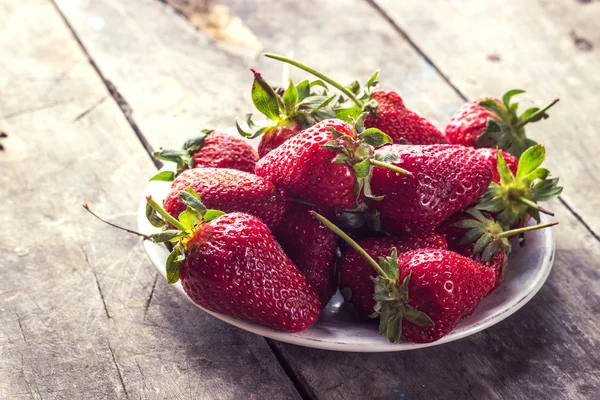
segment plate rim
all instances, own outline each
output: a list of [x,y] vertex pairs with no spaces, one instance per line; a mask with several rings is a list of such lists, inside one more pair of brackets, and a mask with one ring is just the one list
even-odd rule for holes
[[[254,323],[218,313],[208,310],[193,302],[185,292],[179,281],[173,285],[177,291],[193,304],[205,312],[229,324],[258,335],[290,344],[319,349],[347,352],[390,352],[414,350],[446,344],[472,335],[482,331],[502,321],[517,312],[535,296],[543,286],[552,270],[555,254],[555,237],[552,229],[546,229],[541,231],[544,243],[549,244],[550,251],[544,252],[541,263],[532,280],[535,284],[525,293],[510,300],[502,309],[474,324],[452,332],[437,341],[429,343],[415,343],[402,341],[394,344],[384,342],[359,344],[336,341],[329,341],[306,337],[300,334],[280,331]],[[144,239],[143,244],[145,252],[155,269],[166,279],[166,272],[164,266],[164,258],[159,253],[164,253],[167,249],[162,245]],[[139,204],[137,215],[137,223],[139,231],[147,231],[150,225],[145,216],[146,196],[150,194],[155,194],[153,182],[148,182]],[[543,215],[540,223],[549,222],[549,218]],[[166,165],[159,170],[172,170],[172,166]],[[163,184],[170,184],[170,182],[159,182]]]

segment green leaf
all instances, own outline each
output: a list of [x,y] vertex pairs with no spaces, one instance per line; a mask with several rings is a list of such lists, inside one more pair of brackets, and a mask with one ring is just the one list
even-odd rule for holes
[[371,175],[369,172],[369,176],[368,176],[364,178],[359,178],[364,181],[363,185],[364,187],[363,192],[365,196],[366,197],[372,200],[380,201],[383,200],[384,196],[377,196],[373,195],[370,183],[371,179]]
[[386,134],[380,130],[376,128],[368,128],[359,135],[362,141],[374,147],[379,147],[385,145],[383,144],[392,143],[392,139]]
[[[321,110],[325,107],[330,104],[333,99],[335,99],[336,95],[332,95],[332,96],[326,98],[311,111],[311,114],[314,114]],[[331,115],[332,117],[336,117],[335,116],[334,112],[333,114],[328,114]]]
[[501,240],[493,240],[484,250],[481,256],[482,261],[487,262],[488,262],[497,254],[500,249]]
[[521,121],[525,120],[529,118],[537,112],[539,111],[539,108],[537,107],[533,107],[524,111],[519,117],[519,118]]
[[347,155],[343,154],[338,154],[332,161],[332,163],[336,163],[345,164],[349,162],[349,158]]
[[382,268],[388,277],[393,281],[397,280],[399,273],[399,269],[397,257],[397,248],[393,247],[390,256],[385,258]]
[[173,239],[180,237],[185,233],[179,230],[164,230],[164,231],[152,235],[152,238],[154,242],[159,243],[170,241]]
[[378,79],[379,70],[376,70],[371,76],[365,85],[366,88],[369,89],[377,85],[378,84],[377,77]]
[[473,219],[465,219],[452,224],[452,226],[460,228],[481,228],[482,224],[478,221]]
[[552,179],[548,179],[537,184],[533,187],[532,191],[532,195],[533,199],[537,202],[542,201],[548,201],[560,195],[564,187],[558,186],[558,182],[559,178],[554,178]]
[[523,153],[519,159],[516,179],[519,180],[532,172],[541,165],[545,158],[545,150],[544,146],[540,145],[536,145],[529,148]]
[[493,199],[482,202],[476,205],[476,208],[479,210],[486,211],[494,213],[494,212],[498,212],[504,209],[505,208],[505,204],[502,199],[503,198],[493,198]]
[[386,335],[390,342],[394,343],[400,340],[402,331],[402,322],[403,318],[402,314],[397,314],[392,316],[389,319],[387,323]]
[[514,89],[505,93],[502,98],[503,103],[508,107],[513,96],[524,93],[526,92],[523,90],[518,89]]
[[296,85],[296,89],[297,93],[298,101],[301,101],[310,95],[310,84],[308,80],[304,80],[302,81]]
[[194,211],[198,213],[203,216],[206,211],[206,208],[199,198],[199,195],[190,187],[184,191],[180,191],[178,196],[180,200]]
[[209,222],[223,215],[225,215],[225,212],[218,210],[212,209],[208,209],[204,215],[204,217],[203,217],[205,222]]
[[175,177],[175,172],[171,171],[160,171],[149,179],[149,181],[173,181]]
[[522,178],[521,180],[528,188],[534,181],[538,180],[542,180],[542,181],[546,180],[550,173],[546,168],[539,167],[527,175]]
[[350,85],[344,86],[348,89],[354,94],[358,95],[360,91],[360,84],[359,82],[355,80]]
[[204,144],[205,140],[208,135],[215,130],[210,129],[202,130],[200,134],[187,140],[182,147],[185,151],[193,153],[200,149]]
[[480,102],[479,105],[490,111],[500,117],[501,116],[503,115],[505,111],[505,107],[497,101],[493,99],[487,99]]
[[492,235],[486,232],[481,236],[475,244],[473,251],[475,255],[476,254],[480,253],[490,242],[492,239]]
[[188,151],[179,149],[162,149],[159,151],[154,153],[154,156],[158,159],[178,163],[181,159],[186,158],[190,158],[190,155]]
[[514,177],[511,172],[506,163],[500,151],[497,151],[496,156],[497,154],[497,167],[501,182],[502,187],[506,187],[514,181]]
[[484,232],[485,231],[480,228],[472,228],[463,235],[460,240],[460,245],[464,245],[472,243],[479,239]]
[[191,233],[197,224],[198,225],[200,222],[201,216],[202,215],[192,209],[188,206],[185,211],[180,214],[178,220],[183,226],[186,230],[186,232]]
[[299,97],[297,89],[290,80],[290,82],[288,87],[285,91],[283,95],[283,101],[285,109],[286,115],[290,117],[296,114],[296,105],[298,101],[298,97]]
[[485,223],[491,221],[478,210],[473,208],[469,208],[471,209],[466,210],[466,213],[470,215],[480,222]]
[[252,87],[251,97],[256,108],[269,119],[274,120],[279,120],[283,106],[282,102],[280,98],[273,89],[262,77],[258,72],[253,71],[255,78]]
[[318,79],[310,82],[310,87],[312,88],[316,86],[321,87],[327,90],[328,88],[326,84],[322,80]]
[[177,243],[179,244],[175,245],[172,251],[169,255],[166,261],[166,270],[167,280],[169,284],[174,284],[179,280],[180,274],[180,266],[181,262],[185,259],[185,255],[182,243]]
[[371,172],[371,165],[370,160],[367,158],[362,161],[358,163],[356,163],[353,167],[354,170],[357,178],[364,178],[368,176]]
[[343,108],[336,108],[335,111],[337,118],[352,124],[352,120],[356,120],[362,112],[362,108],[355,105]]
[[160,228],[166,225],[165,221],[161,218],[160,217],[158,213],[147,203],[146,206],[145,212],[147,220],[155,227]]
[[434,325],[433,321],[426,313],[422,312],[411,306],[408,306],[405,312],[404,316],[407,320],[416,325],[421,327]]

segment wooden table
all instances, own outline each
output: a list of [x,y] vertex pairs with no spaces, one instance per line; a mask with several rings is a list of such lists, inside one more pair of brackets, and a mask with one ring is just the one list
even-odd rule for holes
[[[231,35],[209,28],[201,15],[190,13],[201,32],[171,6],[158,0],[0,0],[0,129],[8,135],[0,138],[1,199],[0,282],[0,399],[301,399],[600,399],[599,300],[600,236],[600,131],[600,2],[591,0],[471,0],[340,0],[318,1],[277,0],[225,0],[217,7],[239,17],[238,24],[253,35]],[[532,301],[508,319],[483,332],[447,345],[407,353],[357,354],[315,350],[270,341],[228,325],[198,310],[166,285],[146,258],[139,239],[101,225],[84,213],[80,203],[91,202],[99,213],[135,227],[135,210],[146,181],[158,164],[149,154],[161,146],[177,146],[186,137],[205,127],[225,128],[249,110],[250,66],[277,80],[282,66],[259,55],[265,50],[292,55],[346,82],[356,76],[366,79],[377,67],[386,86],[400,91],[407,104],[441,127],[466,98],[500,93],[513,88],[529,89],[527,97],[539,105],[559,94],[561,101],[548,120],[531,127],[530,134],[548,147],[547,165],[566,187],[561,198],[549,204],[558,217],[556,262],[547,283]]]

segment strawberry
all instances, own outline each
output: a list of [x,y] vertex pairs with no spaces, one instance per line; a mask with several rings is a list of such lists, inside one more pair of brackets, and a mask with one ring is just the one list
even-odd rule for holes
[[371,89],[377,85],[378,72],[376,71],[367,82],[364,89],[361,89],[359,83],[355,82],[349,87],[344,86],[316,70],[301,63],[283,56],[268,53],[264,56],[290,64],[314,75],[338,89],[348,97],[349,102],[338,107],[334,107],[337,117],[348,122],[357,118],[362,112],[368,112],[369,116],[365,119],[365,127],[380,129],[392,138],[393,143],[422,144],[447,144],[448,141],[442,133],[423,117],[410,110],[405,106],[401,97],[397,92],[386,90],[372,91]]
[[173,250],[166,262],[167,279],[170,284],[180,280],[185,292],[195,303],[208,310],[230,316],[247,320],[283,331],[296,332],[308,328],[319,316],[319,299],[304,277],[283,251],[266,225],[254,216],[236,212],[229,214],[206,208],[192,189],[180,193],[181,200],[188,207],[177,221],[151,198],[147,197],[148,205],[153,211],[153,223],[159,220],[158,215],[175,228],[151,235],[136,234],[158,242],[174,242]]
[[310,208],[306,205],[291,201],[287,205],[286,211],[281,222],[274,233],[277,240],[287,255],[295,264],[318,294],[322,308],[328,303],[336,289],[334,266],[336,261],[337,243],[337,236],[318,221],[310,216],[309,212]]
[[[296,85],[290,82],[286,90],[280,96],[264,79],[260,73],[252,70],[254,77],[251,95],[255,107],[268,118],[268,122],[257,124],[252,121],[251,114],[247,115],[247,123],[249,130],[243,130],[236,120],[236,127],[241,135],[248,138],[255,138],[262,135],[261,141],[258,148],[258,153],[261,158],[290,138],[321,120],[335,117],[335,113],[327,106],[336,96],[326,96],[327,87],[321,82],[310,82],[305,80]],[[323,93],[311,93],[311,88],[316,86],[323,86]]]
[[253,215],[259,218],[271,229],[275,229],[282,217],[285,210],[285,201],[270,181],[249,173],[231,169],[219,168],[196,168],[185,171],[175,179],[171,186],[164,203],[167,212],[177,218],[187,207],[179,198],[179,193],[191,188],[198,193],[208,207],[222,210],[229,213],[237,211]]
[[511,99],[517,94],[526,93],[522,90],[516,89],[506,92],[501,100],[496,98],[480,98],[467,102],[453,115],[445,130],[445,134],[450,143],[474,147],[498,147],[518,157],[528,148],[536,144],[533,140],[526,137],[524,128],[529,123],[548,118],[546,111],[560,100],[557,99],[541,109],[534,107],[528,109],[521,114],[517,115],[518,103],[511,103]]
[[506,152],[502,150],[498,150],[490,148],[480,148],[476,150],[486,157],[486,161],[492,170],[493,174],[492,182],[499,184],[500,182],[500,176],[498,171],[497,162],[497,157],[496,153],[500,152],[505,161],[507,166],[512,173],[516,175],[518,164],[518,159],[511,154]]
[[[369,278],[376,278],[377,273],[362,255],[350,246],[344,252],[338,266],[340,279],[339,284],[341,292],[345,300],[353,304],[359,316],[364,319],[368,318],[373,313],[376,302],[373,298],[373,281]],[[376,259],[390,255],[394,247],[398,253],[427,248],[444,250],[449,248],[446,240],[439,234],[430,232],[404,235],[399,237],[386,236],[357,241],[358,245],[372,257]]]
[[[371,182],[372,190],[375,195],[383,197],[379,200],[368,199],[368,205],[379,212],[383,229],[393,233],[400,233],[412,231],[431,231],[446,218],[455,212],[463,209],[472,203],[485,192],[492,179],[492,172],[486,161],[485,157],[472,148],[453,145],[429,145],[417,146],[389,145],[377,152],[390,153],[398,159],[392,164],[416,173],[412,176],[402,176],[384,168],[374,167]],[[379,158],[386,159],[388,155],[383,155]]]
[[506,229],[510,229],[525,224],[529,216],[538,221],[540,212],[550,215],[554,214],[538,205],[537,202],[550,200],[558,196],[562,191],[562,187],[558,186],[558,178],[549,178],[550,172],[546,169],[540,167],[545,158],[545,148],[541,145],[535,145],[525,151],[519,159],[516,173],[511,172],[501,152],[497,152],[497,171],[501,181],[497,183],[492,183],[477,204],[478,209],[495,215],[495,219]]
[[177,167],[175,172],[167,171],[162,171],[155,175],[151,180],[156,180],[171,181],[185,169],[198,167],[227,168],[239,170],[247,172],[254,172],[255,165],[258,158],[257,152],[245,141],[225,133],[217,132],[213,130],[203,130],[198,136],[191,138],[184,143],[181,149],[162,149],[153,155],[160,160],[170,161],[176,163]]
[[511,245],[508,238],[525,232],[544,228],[559,224],[556,222],[532,226],[506,231],[488,214],[484,214],[474,208],[456,213],[446,220],[438,227],[437,232],[444,236],[448,244],[450,250],[470,258],[485,267],[491,268],[495,274],[495,284],[490,291],[499,286],[502,281],[508,262],[508,256],[511,251]]
[[372,127],[380,129],[391,137],[394,143],[400,143],[404,142],[415,145],[438,144],[445,144],[449,143],[444,134],[423,117],[408,109],[404,104],[399,94],[393,91],[385,90],[378,90],[371,94],[370,99],[376,101],[378,105],[370,110],[369,115],[365,121],[365,127],[369,128]]
[[452,331],[459,321],[472,313],[480,301],[492,288],[495,280],[494,273],[490,268],[483,267],[468,258],[447,250],[429,248],[409,251],[398,255],[395,246],[388,257],[379,257],[379,263],[365,250],[330,222],[314,212],[314,216],[339,235],[367,260],[378,274],[374,279],[369,276],[364,278],[374,283],[373,298],[376,302],[372,317],[379,317],[379,331],[381,335],[386,335],[391,342],[397,342],[402,337],[406,340],[419,343],[426,343],[436,341]]
[[377,159],[374,155],[374,148],[390,142],[390,138],[377,129],[364,130],[362,125],[364,114],[356,121],[356,128],[343,121],[334,119],[322,121],[298,134],[257,162],[255,173],[269,180],[288,196],[301,198],[326,212],[341,209],[353,208],[362,196],[371,197],[370,180],[373,165],[378,165],[382,168],[391,168],[400,174],[408,174],[404,170],[390,165]]

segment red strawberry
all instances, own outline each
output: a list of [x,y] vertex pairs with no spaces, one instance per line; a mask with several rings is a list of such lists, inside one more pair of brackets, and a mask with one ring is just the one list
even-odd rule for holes
[[461,319],[471,314],[479,302],[494,285],[494,272],[489,268],[485,268],[466,257],[450,251],[437,249],[425,249],[410,251],[397,255],[397,249],[393,248],[390,256],[379,258],[379,263],[375,261],[371,255],[330,222],[314,212],[313,215],[345,240],[359,253],[364,257],[377,273],[377,277],[366,276],[365,280],[374,282],[373,297],[376,302],[372,316],[380,318],[379,331],[381,335],[386,335],[391,342],[396,342],[402,337],[407,340],[420,343],[433,342],[448,334]]
[[[260,160],[256,167],[256,174],[269,180],[288,196],[301,198],[327,212],[334,210],[352,208],[363,192],[366,197],[370,197],[370,176],[374,164],[384,167],[395,168],[374,158],[374,147],[387,143],[392,140],[376,128],[362,131],[362,118],[358,118],[356,132],[349,123],[333,119],[320,122],[292,138]],[[397,168],[393,170],[403,173],[407,172]]]
[[[365,258],[350,246],[343,254],[338,267],[340,278],[340,290],[346,300],[353,304],[360,317],[365,319],[374,313],[375,301],[373,297],[373,282],[370,278],[377,278],[377,273]],[[427,248],[446,250],[448,246],[445,239],[437,233],[430,232],[406,235],[398,237],[380,237],[357,241],[360,247],[376,260],[380,257],[388,257],[392,252],[395,247],[398,253]]]
[[298,124],[291,125],[281,125],[265,130],[258,147],[258,153],[261,158],[282,144],[289,139],[295,136],[303,130],[302,125]]
[[337,245],[337,236],[318,221],[310,216],[308,206],[296,202],[290,201],[287,206],[286,211],[281,222],[274,233],[277,240],[287,255],[304,275],[309,283],[318,294],[322,307],[326,306],[336,289],[334,267],[336,259]]
[[240,213],[234,213],[221,216],[194,233],[192,238],[187,242],[185,259],[181,265],[181,279],[183,288],[193,301],[209,310],[253,321],[276,329],[294,332],[306,329],[318,318],[320,307],[319,298],[300,271],[285,254],[265,224],[255,217]]
[[496,98],[480,98],[467,102],[453,115],[445,131],[445,135],[451,143],[475,147],[498,147],[518,157],[529,147],[536,143],[526,137],[524,127],[529,123],[548,118],[546,111],[556,103],[558,99],[541,109],[534,107],[528,109],[520,115],[517,115],[518,103],[511,103],[512,97],[525,92],[517,89],[506,92],[501,100]]
[[[495,277],[492,269],[483,267],[468,258],[450,251],[425,249],[406,253],[399,255],[397,262],[400,273],[397,282],[407,283],[408,293],[403,302],[414,309],[426,314],[434,324],[423,325],[414,323],[405,315],[401,329],[402,337],[407,340],[419,343],[426,343],[436,341],[452,331],[457,324],[464,318],[472,314],[474,310],[484,296],[489,293],[495,282]],[[396,323],[393,318],[389,319],[387,332],[391,331],[389,325]]]
[[493,174],[492,182],[499,184],[500,182],[500,176],[498,171],[497,162],[497,157],[496,153],[500,152],[506,163],[508,167],[513,174],[516,174],[518,165],[518,159],[511,154],[504,151],[490,148],[479,148],[478,152],[486,157],[486,161],[492,170]]
[[179,279],[187,295],[197,304],[211,311],[247,320],[279,330],[294,332],[308,328],[319,316],[319,299],[304,277],[283,251],[272,235],[268,227],[256,217],[241,213],[224,214],[220,211],[207,209],[200,201],[197,194],[190,189],[180,194],[182,201],[189,207],[179,220],[175,219],[150,197],[147,198],[149,207],[153,212],[152,223],[159,221],[158,214],[177,230],[164,230],[154,235],[145,235],[128,231],[158,242],[174,242],[174,247],[166,262],[167,281],[175,284]]
[[186,209],[186,205],[179,199],[179,193],[191,188],[198,193],[207,207],[218,209],[228,212],[242,212],[253,215],[261,219],[270,229],[274,229],[279,223],[285,210],[285,201],[270,181],[249,173],[236,170],[221,168],[195,168],[184,172],[175,179],[165,200],[164,205],[167,212],[177,218]]
[[372,127],[380,129],[391,137],[394,143],[401,143],[403,139],[407,144],[445,144],[449,143],[442,132],[441,132],[427,120],[411,110],[407,109],[398,93],[386,90],[379,90],[371,93],[371,99],[376,101],[377,105],[369,114],[365,121],[365,127],[369,128]]
[[255,165],[258,158],[257,152],[248,143],[243,140],[224,133],[217,132],[212,130],[203,130],[200,135],[190,139],[185,142],[181,150],[177,149],[163,149],[153,154],[156,158],[167,161],[175,162],[177,166],[175,174],[168,171],[160,172],[150,180],[171,180],[185,169],[197,167],[228,168],[249,172],[254,172]]
[[356,118],[363,112],[370,112],[365,121],[365,128],[376,128],[381,130],[391,137],[394,143],[423,144],[447,144],[448,142],[444,135],[428,121],[416,113],[406,108],[400,95],[393,91],[382,90],[371,93],[371,89],[377,85],[378,71],[373,74],[362,91],[357,81],[349,87],[342,85],[321,73],[299,62],[283,56],[267,53],[265,56],[293,65],[314,75],[338,89],[347,96],[348,102],[344,102],[339,106],[334,108],[337,117],[348,122]]
[[541,145],[534,145],[521,154],[515,174],[509,169],[502,153],[498,152],[496,163],[500,182],[491,184],[482,198],[478,202],[477,208],[494,215],[495,219],[505,228],[509,229],[524,225],[530,216],[539,222],[539,212],[555,215],[539,206],[538,202],[552,199],[558,196],[562,191],[562,187],[558,186],[558,178],[549,178],[550,173],[546,168],[539,168],[545,158],[545,148]]
[[392,164],[407,170],[417,172],[412,176],[403,176],[384,168],[374,167],[371,183],[373,194],[384,197],[379,201],[368,200],[369,206],[379,211],[383,230],[395,233],[414,231],[433,231],[439,223],[455,212],[463,209],[472,203],[484,193],[492,180],[492,172],[485,157],[472,148],[452,145],[407,146],[401,145],[391,145],[377,151],[381,153],[390,153],[399,159]]
[[[262,77],[260,73],[253,70],[254,78],[252,89],[252,99],[256,108],[270,120],[266,123],[256,124],[251,120],[251,115],[246,116],[249,131],[243,130],[236,121],[237,130],[243,137],[254,138],[263,135],[257,152],[261,158],[290,138],[321,120],[335,117],[335,113],[327,106],[335,96],[326,96],[327,88],[321,83],[310,83],[306,80],[296,85],[290,82],[288,88],[281,94],[277,93]],[[311,92],[311,86],[323,86],[323,93],[317,93]]]
[[468,210],[456,213],[446,220],[438,227],[437,232],[443,235],[448,243],[449,249],[472,259],[481,265],[492,269],[495,274],[495,285],[491,288],[490,292],[501,284],[508,261],[508,256],[511,250],[511,245],[508,238],[528,231],[545,228],[559,223],[555,222],[552,223],[526,227],[508,231],[504,231],[501,226],[488,215],[482,213],[473,208]]

